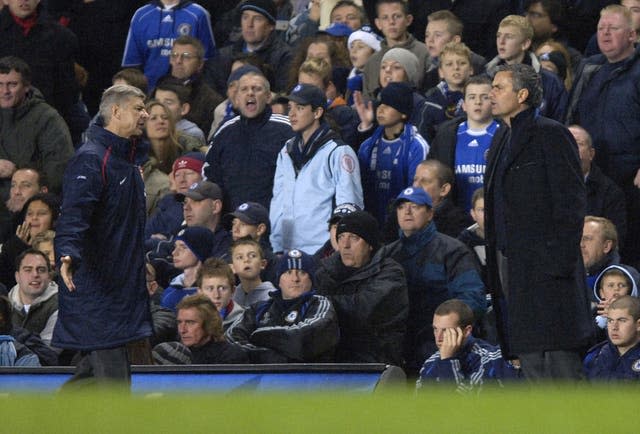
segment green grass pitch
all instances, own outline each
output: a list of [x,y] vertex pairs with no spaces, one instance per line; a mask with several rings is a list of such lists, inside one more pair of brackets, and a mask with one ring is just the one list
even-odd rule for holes
[[480,394],[462,396],[445,389],[431,389],[416,395],[410,388],[380,392],[370,395],[341,392],[317,394],[296,392],[276,394],[207,394],[148,396],[126,396],[108,393],[51,395],[10,394],[0,397],[0,433],[273,433],[598,433],[640,433],[640,392],[637,386],[612,388],[527,388],[494,390],[486,389]]

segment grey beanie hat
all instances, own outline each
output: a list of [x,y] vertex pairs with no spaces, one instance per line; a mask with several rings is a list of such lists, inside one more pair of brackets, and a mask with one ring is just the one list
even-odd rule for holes
[[391,60],[396,61],[402,65],[406,74],[410,85],[415,88],[418,87],[422,79],[422,75],[419,65],[419,61],[416,55],[410,51],[403,48],[392,48],[384,54],[382,61]]

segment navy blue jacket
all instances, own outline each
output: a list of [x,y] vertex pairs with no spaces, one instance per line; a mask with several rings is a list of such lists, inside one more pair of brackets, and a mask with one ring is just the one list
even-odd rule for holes
[[149,299],[145,284],[144,247],[145,204],[144,185],[138,168],[135,163],[136,144],[95,125],[90,128],[88,141],[78,150],[66,169],[63,184],[63,200],[60,217],[57,223],[55,243],[56,257],[71,256],[76,290],[72,293],[59,278],[59,316],[53,335],[52,346],[87,351],[117,347],[131,341],[150,336],[152,332]]
[[640,378],[640,343],[627,351],[624,355],[620,356],[617,347],[607,340],[591,348],[584,360],[584,368],[587,378],[591,381],[600,381],[607,380],[638,381]]
[[232,210],[246,201],[256,201],[269,209],[273,192],[273,182],[278,155],[287,140],[294,136],[287,117],[273,113],[268,106],[263,113],[257,117],[250,119],[243,116],[237,116],[222,125],[216,132],[210,143],[210,147],[207,153],[203,173],[207,179],[219,185],[225,196],[223,201],[225,209]]
[[403,266],[407,281],[409,300],[409,314],[405,338],[404,353],[407,366],[417,369],[429,355],[435,351],[435,346],[432,328],[432,321],[435,310],[442,302],[455,298],[462,300],[473,310],[476,318],[481,318],[486,310],[485,288],[472,253],[462,242],[438,232],[435,224],[432,222],[424,228],[408,238],[403,233],[399,240],[389,246],[392,251],[392,257]]

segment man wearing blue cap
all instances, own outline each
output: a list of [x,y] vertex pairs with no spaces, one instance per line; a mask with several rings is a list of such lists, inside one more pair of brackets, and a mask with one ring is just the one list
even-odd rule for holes
[[292,128],[296,135],[286,142],[278,156],[270,212],[272,231],[270,239],[274,252],[282,252],[295,247],[310,253],[316,252],[329,239],[325,224],[330,218],[334,204],[349,202],[362,206],[363,200],[359,166],[355,152],[340,140],[337,135],[324,120],[326,98],[324,92],[316,86],[305,84],[297,84],[289,96],[289,116]]
[[239,5],[241,30],[242,38],[232,45],[222,48],[218,56],[208,61],[205,67],[209,80],[214,82],[219,93],[226,93],[226,79],[230,72],[234,57],[239,54],[245,52],[255,53],[263,62],[272,66],[274,70],[275,82],[273,86],[275,92],[284,92],[287,85],[289,68],[293,55],[288,45],[278,37],[275,30],[277,13],[277,9],[273,0],[246,0]]
[[410,187],[403,190],[398,196],[394,204],[400,229],[400,239],[391,245],[393,258],[403,266],[407,280],[409,291],[409,316],[404,345],[404,355],[408,372],[415,373],[427,357],[436,351],[431,323],[435,309],[444,301],[454,298],[460,299],[472,309],[476,320],[480,319],[486,312],[485,289],[471,251],[460,241],[438,232],[433,220],[433,210],[431,197],[420,187]]
[[238,344],[248,351],[253,363],[279,363],[333,361],[333,353],[338,341],[339,333],[336,313],[328,298],[316,294],[314,287],[315,262],[311,256],[299,250],[295,249],[288,252],[279,262],[277,276],[280,289],[269,293],[269,300],[255,303],[246,310],[241,318],[233,323],[225,334],[228,341]]

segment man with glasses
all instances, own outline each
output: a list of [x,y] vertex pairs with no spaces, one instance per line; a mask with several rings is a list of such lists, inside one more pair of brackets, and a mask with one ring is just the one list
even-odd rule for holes
[[210,87],[202,78],[202,72],[204,64],[205,49],[201,42],[195,37],[188,35],[184,35],[179,37],[174,41],[169,60],[170,64],[170,72],[168,76],[181,81],[185,85],[190,87],[190,111],[184,116],[188,120],[195,123],[204,133],[208,138],[214,115],[214,110],[224,99],[221,95]]
[[136,11],[131,21],[124,52],[122,67],[140,67],[149,81],[149,88],[154,88],[157,80],[167,72],[174,40],[182,35],[191,35],[200,40],[204,48],[204,60],[211,57],[215,54],[215,43],[209,13],[201,6],[195,2],[183,0],[154,0]]

